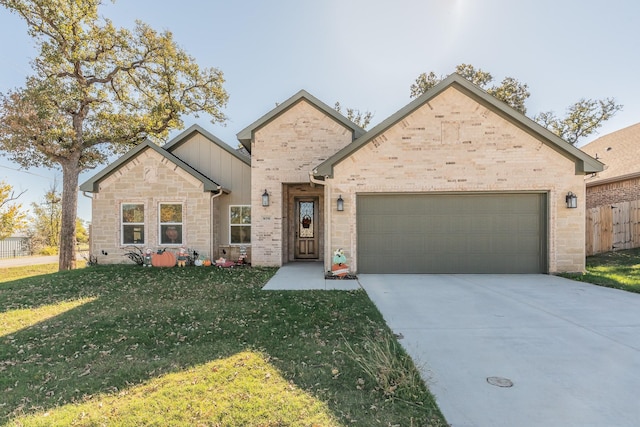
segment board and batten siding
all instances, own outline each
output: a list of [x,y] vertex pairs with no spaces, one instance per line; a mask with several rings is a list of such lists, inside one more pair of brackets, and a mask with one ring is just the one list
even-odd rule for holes
[[[251,168],[249,164],[211,141],[200,133],[195,133],[191,138],[172,150],[172,153],[198,171],[211,178],[225,189],[232,189],[231,193],[216,199],[214,209],[214,225],[218,230],[219,241],[214,246],[229,245],[229,207],[233,205],[251,205]],[[219,254],[211,254],[215,258]]]

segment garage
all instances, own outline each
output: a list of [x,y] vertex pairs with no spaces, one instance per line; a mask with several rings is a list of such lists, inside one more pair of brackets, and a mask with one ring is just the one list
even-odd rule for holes
[[522,274],[547,272],[547,258],[546,193],[476,193],[454,194],[402,194],[357,195],[357,256],[359,273],[392,274],[406,273],[421,274],[470,274],[475,273]]

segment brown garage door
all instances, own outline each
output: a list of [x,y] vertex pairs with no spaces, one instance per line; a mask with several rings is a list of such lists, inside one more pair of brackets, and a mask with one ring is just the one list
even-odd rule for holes
[[546,194],[483,193],[479,194],[441,194],[437,195],[413,194],[358,195],[357,203],[358,273],[442,273],[460,274],[469,273],[546,273],[547,267]]

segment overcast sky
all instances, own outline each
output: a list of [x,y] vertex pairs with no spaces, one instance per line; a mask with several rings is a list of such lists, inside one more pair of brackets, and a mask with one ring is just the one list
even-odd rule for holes
[[[613,97],[625,107],[596,134],[585,142],[640,121],[640,86],[639,81],[640,3],[636,0],[395,0],[259,0],[237,1],[209,0],[119,0],[114,3],[106,0],[100,14],[111,19],[118,26],[132,28],[135,20],[142,20],[158,30],[171,30],[176,41],[194,57],[201,66],[220,68],[224,73],[230,100],[224,111],[229,118],[226,126],[212,125],[207,117],[189,118],[185,125],[199,124],[232,146],[238,146],[235,134],[302,88],[331,106],[338,100],[344,106],[374,112],[372,127],[410,102],[409,87],[420,73],[432,71],[439,75],[448,75],[459,63],[468,63],[491,73],[498,82],[508,76],[528,84],[531,95],[527,104],[528,116],[551,109],[561,116],[567,107],[581,98]],[[30,62],[37,54],[33,41],[26,35],[26,25],[17,17],[0,8],[0,93],[21,86],[31,71]],[[61,189],[61,171],[45,169],[20,170],[18,165],[0,156],[0,177],[19,190],[29,190],[21,199],[24,205],[40,200],[56,178]],[[79,196],[79,217],[90,221],[90,200]],[[98,172],[101,168],[81,174],[80,183]]]

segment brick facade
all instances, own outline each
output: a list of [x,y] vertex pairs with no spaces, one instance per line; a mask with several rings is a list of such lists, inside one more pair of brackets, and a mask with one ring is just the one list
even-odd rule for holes
[[[93,193],[92,213],[91,254],[98,256],[98,263],[130,263],[123,255],[127,250],[122,235],[122,204],[142,204],[144,208],[144,242],[136,246],[143,249],[149,248],[153,250],[164,248],[175,251],[181,246],[196,251],[201,255],[213,259],[223,256],[229,259],[237,260],[242,252],[247,262],[251,262],[251,248],[249,242],[231,242],[230,209],[250,205],[251,191],[251,170],[249,157],[240,153],[197,125],[193,125],[160,148],[149,142],[142,143],[81,185],[80,190]],[[182,205],[182,218],[183,238],[181,244],[165,245],[160,237],[159,210],[162,203]]]
[[[532,192],[547,194],[547,264],[549,272],[583,271],[585,266],[585,193],[584,176],[576,171],[576,159],[563,154],[531,132],[454,87],[450,87],[388,127],[364,145],[344,157],[334,166],[333,175],[320,182],[323,191],[324,269],[329,270],[333,251],[338,248],[343,248],[353,270],[357,271],[356,201],[358,194],[409,192],[421,193]],[[309,182],[309,173],[323,161],[351,143],[352,132],[325,113],[304,100],[254,129],[251,141],[252,162],[253,250],[254,264],[278,266],[291,260],[287,245],[291,240],[291,213],[282,194],[289,184]],[[578,209],[567,209],[564,196],[571,191],[578,196]],[[270,196],[270,207],[261,207],[261,195],[266,189]],[[345,211],[335,211],[336,200],[340,196],[344,199]]]
[[[200,252],[210,254],[212,249],[211,232],[211,194],[203,191],[202,183],[153,150],[147,148],[100,183],[99,192],[94,193],[92,205],[92,220],[91,253],[97,256],[99,264],[130,263],[124,256],[126,245],[122,244],[121,223],[121,203],[139,203],[144,205],[144,226],[145,242],[140,247],[154,250],[164,247],[176,251],[181,246],[195,249]],[[161,245],[159,237],[159,203],[180,203],[183,207],[183,245]]]
[[[325,258],[334,249],[342,247],[357,272],[356,199],[359,193],[417,192],[543,192],[548,194],[548,266],[551,273],[563,271],[583,271],[585,266],[584,225],[584,176],[575,174],[574,162],[454,88],[449,88],[427,104],[412,113],[335,166],[333,179],[327,181],[327,197],[333,204],[340,194],[345,201],[345,211],[331,213],[331,242],[325,253]],[[567,209],[564,196],[570,191],[578,195],[578,209]]]
[[[266,266],[280,266],[289,259],[289,252],[286,248],[286,239],[284,230],[288,228],[289,211],[285,208],[287,202],[284,198],[285,184],[303,184],[309,188],[309,173],[317,165],[352,141],[352,132],[305,100],[302,99],[266,125],[256,131],[251,145],[252,163],[252,255],[254,264]],[[263,208],[261,198],[266,188],[270,198],[270,205]]]
[[630,202],[640,200],[640,177],[628,179],[622,179],[618,181],[600,184],[589,185],[586,190],[587,198],[587,209],[594,208],[600,206],[623,202]]
[[[333,250],[344,249],[352,271],[357,272],[356,202],[359,194],[394,193],[538,193],[546,195],[548,272],[583,271],[585,266],[585,187],[583,171],[602,171],[600,163],[550,134],[544,136],[539,129],[481,92],[459,77],[453,77],[454,84],[444,84],[409,105],[366,134],[330,107],[302,91],[239,133],[238,138],[251,153],[251,165],[226,148],[221,152],[200,136],[178,138],[168,150],[174,150],[176,155],[150,147],[141,149],[81,186],[94,191],[92,253],[98,255],[100,263],[126,262],[121,233],[121,203],[142,203],[145,208],[145,247],[160,248],[158,216],[160,203],[182,203],[184,219],[184,245],[216,258],[224,250],[229,258],[235,258],[240,248],[229,244],[229,206],[251,205],[251,246],[247,248],[253,266],[278,266],[296,259],[297,244],[295,218],[296,201],[317,200],[318,258],[329,271]],[[570,191],[578,196],[578,209],[568,209],[565,204],[565,196]],[[340,195],[344,201],[344,212],[336,211],[336,201]],[[222,181],[211,182],[210,174],[222,173]],[[270,205],[262,206],[262,196],[266,189]],[[215,194],[221,183],[231,192]]]

